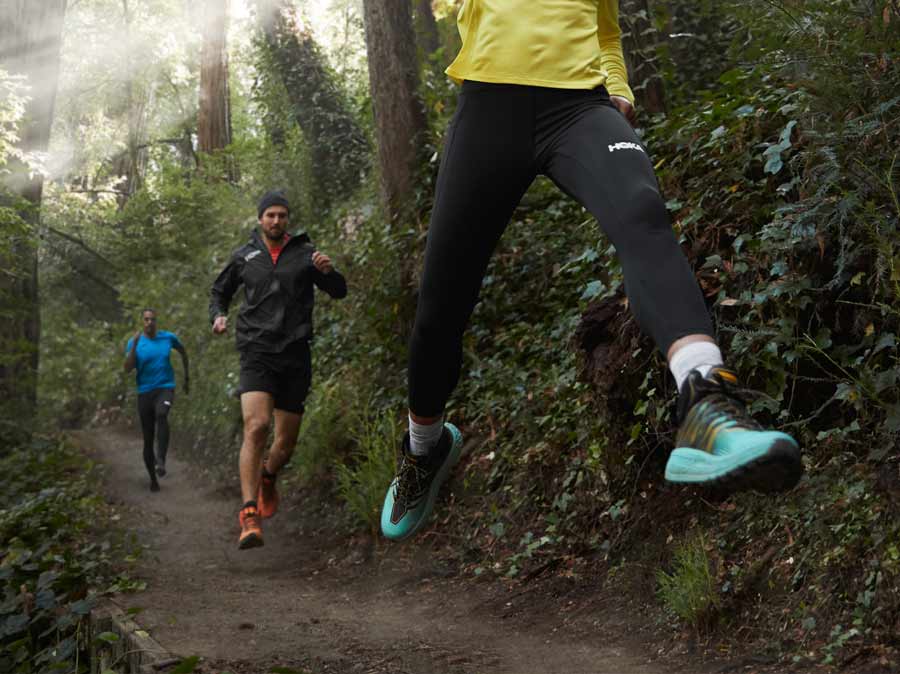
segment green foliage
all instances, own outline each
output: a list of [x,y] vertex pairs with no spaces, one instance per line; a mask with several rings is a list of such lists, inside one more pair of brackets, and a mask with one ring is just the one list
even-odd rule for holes
[[86,633],[88,615],[100,593],[139,589],[141,585],[122,575],[116,577],[116,561],[124,556],[124,549],[114,529],[109,528],[103,502],[97,494],[96,474],[91,463],[70,444],[58,438],[41,437],[14,450],[0,461],[0,573],[0,665],[3,671],[38,672],[65,670],[79,672],[88,672]]
[[33,270],[27,261],[33,260],[36,244],[35,209],[14,187],[34,160],[16,146],[25,111],[26,92],[22,78],[10,75],[0,68],[0,270],[0,346],[0,456],[8,446],[13,446],[27,437],[30,430],[26,427],[33,411],[28,393],[34,390],[33,360],[36,346],[26,336],[30,331],[22,326],[33,320],[36,309],[28,297],[23,296],[23,289],[31,283]]
[[366,526],[373,535],[378,534],[381,510],[387,488],[394,476],[396,452],[401,434],[399,424],[389,410],[376,414],[373,418],[365,420],[356,431],[357,449],[348,462],[336,464],[338,491],[357,525]]
[[[467,515],[449,520],[469,549],[479,550],[512,578],[523,577],[555,556],[618,563],[646,554],[669,524],[678,532],[695,519],[707,537],[688,542],[659,581],[662,600],[698,628],[716,611],[738,613],[765,632],[776,612],[795,622],[800,636],[782,648],[835,659],[853,645],[888,640],[897,614],[896,442],[900,428],[900,311],[899,99],[895,48],[900,20],[893,9],[833,2],[721,4],[662,2],[652,24],[672,36],[659,48],[669,113],[641,121],[673,222],[709,303],[726,356],[751,391],[751,407],[761,421],[795,433],[805,449],[808,475],[795,492],[777,501],[743,495],[699,518],[688,493],[659,489],[662,465],[674,431],[672,382],[652,344],[639,336],[622,300],[622,269],[594,219],[542,178],[529,190],[495,253],[465,340],[462,378],[446,412],[479,445],[460,467]],[[431,127],[415,203],[401,223],[383,221],[373,178],[340,203],[315,187],[324,175],[350,176],[327,188],[350,188],[354,161],[328,165],[333,151],[314,160],[310,134],[301,132],[273,54],[258,54],[252,94],[237,92],[234,157],[241,170],[237,185],[205,180],[162,147],[149,150],[146,186],[126,201],[51,190],[44,221],[77,242],[48,233],[42,265],[45,323],[41,395],[49,414],[84,422],[98,403],[133,408],[133,384],[117,375],[125,339],[138,328],[135,310],[152,303],[160,313],[160,327],[179,333],[192,358],[193,392],[176,403],[173,427],[190,430],[193,452],[225,466],[238,445],[237,360],[231,339],[212,339],[205,313],[208,284],[254,222],[254,198],[268,187],[286,187],[296,206],[291,215],[348,277],[350,294],[343,302],[317,301],[314,388],[294,466],[305,480],[326,482],[331,470],[356,525],[377,529],[377,512],[393,472],[397,412],[405,406],[406,344],[441,146],[457,92],[443,74],[440,50],[424,68],[423,95]],[[578,337],[586,312],[609,306],[601,351],[584,353]],[[714,541],[714,554],[732,587],[716,590],[707,541]],[[348,104],[353,118],[368,119],[367,102],[355,87]],[[441,32],[456,40],[451,3],[441,3]],[[750,571],[772,543],[784,551],[769,567]],[[114,293],[84,281],[97,275]]]
[[708,546],[705,537],[701,534],[676,546],[671,574],[661,570],[657,571],[658,594],[667,609],[699,631],[712,623],[720,603],[713,563],[707,551]]
[[298,444],[299,449],[295,454],[291,465],[305,482],[313,483],[329,474],[333,463],[346,455],[355,442],[354,430],[363,423],[364,415],[365,387],[355,379],[351,371],[339,370],[331,375],[320,384],[316,385],[307,404]]
[[316,213],[323,214],[335,203],[355,191],[369,167],[369,140],[345,91],[337,82],[335,75],[308,29],[286,14],[277,9],[271,16],[263,17],[263,35],[257,43],[257,69],[256,98],[273,139],[280,143],[284,138],[286,130],[295,125],[300,127],[309,150],[310,170],[308,174],[316,195],[312,205]]

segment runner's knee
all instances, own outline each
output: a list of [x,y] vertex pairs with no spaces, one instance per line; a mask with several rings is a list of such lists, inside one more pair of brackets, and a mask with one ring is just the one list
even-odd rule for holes
[[249,417],[244,420],[244,435],[249,439],[259,442],[264,442],[268,433],[270,419],[262,415]]

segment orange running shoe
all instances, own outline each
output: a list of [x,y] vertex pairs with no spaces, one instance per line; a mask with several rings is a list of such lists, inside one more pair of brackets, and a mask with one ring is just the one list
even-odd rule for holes
[[264,472],[260,480],[257,499],[259,513],[262,518],[269,518],[276,514],[280,501],[275,482],[275,475]]
[[257,508],[249,504],[240,510],[239,517],[239,522],[241,527],[241,531],[239,539],[239,549],[248,549],[264,545],[262,534],[261,519]]

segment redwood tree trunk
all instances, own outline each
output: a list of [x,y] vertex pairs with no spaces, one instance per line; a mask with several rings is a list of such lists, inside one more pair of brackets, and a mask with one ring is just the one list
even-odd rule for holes
[[[4,273],[0,275],[0,374],[0,405],[13,405],[19,422],[28,421],[36,406],[36,390],[40,331],[37,266],[37,232],[44,179],[39,172],[32,174],[27,167],[13,160],[6,168],[11,172],[3,178],[5,188],[14,196],[26,200],[18,215],[28,224],[25,236],[17,238],[6,250],[0,249],[0,255],[9,257],[0,261]],[[46,151],[48,147],[58,82],[62,29],[67,0],[1,0],[0,5],[0,66],[12,75],[25,76],[30,98],[20,132],[19,148],[30,153]]]
[[205,0],[203,16],[203,40],[201,54],[200,89],[198,124],[198,141],[200,151],[211,153],[222,149],[231,143],[231,123],[228,78],[228,63],[226,43],[228,0]]
[[427,127],[424,109],[418,93],[418,68],[415,38],[409,1],[364,0],[364,14],[370,85],[373,106],[383,197],[388,216],[392,218],[405,206],[411,196],[421,137]]

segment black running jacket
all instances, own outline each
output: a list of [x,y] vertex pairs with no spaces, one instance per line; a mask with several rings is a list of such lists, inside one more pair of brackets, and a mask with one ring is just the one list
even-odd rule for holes
[[209,316],[211,323],[220,315],[227,315],[232,298],[242,284],[245,297],[237,319],[236,336],[237,348],[242,351],[279,353],[292,343],[312,337],[313,330],[312,317],[314,302],[313,284],[338,300],[347,295],[346,280],[336,269],[327,274],[320,272],[313,264],[311,259],[315,248],[306,233],[292,234],[279,256],[277,264],[273,264],[270,254],[258,231],[254,230],[248,243],[233,253],[228,264],[216,278],[210,293]]

